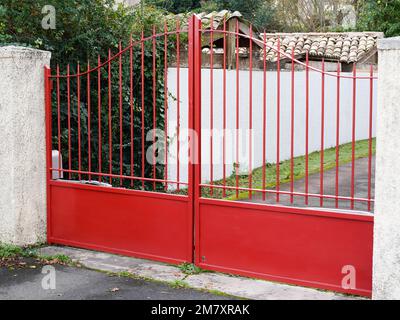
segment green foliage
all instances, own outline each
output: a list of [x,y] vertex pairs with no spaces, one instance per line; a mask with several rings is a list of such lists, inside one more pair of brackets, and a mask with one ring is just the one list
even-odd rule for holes
[[9,244],[0,243],[0,259],[4,258],[5,259],[13,258],[18,257],[34,257],[38,254],[35,248],[29,246],[27,247],[20,247],[15,245]]
[[184,273],[188,275],[198,274],[202,272],[202,269],[198,267],[191,263],[184,263],[180,265],[179,266],[180,270]]
[[68,265],[72,265],[73,264],[73,260],[68,256],[63,254],[57,254],[55,255],[45,256],[39,255],[38,258],[42,261],[46,263],[56,263]]
[[23,251],[24,250],[20,247],[14,245],[8,244],[0,244],[0,259],[3,258],[13,258],[17,256],[22,255]]
[[50,3],[45,0],[30,1],[2,0],[0,7],[0,38],[2,43],[9,42],[23,44],[40,49],[52,51],[52,66],[58,64],[62,67],[69,63],[73,63],[77,61],[96,61],[98,54],[105,56],[108,48],[117,48],[119,40],[129,37],[131,27],[134,22],[131,10],[121,5],[114,7],[114,0],[55,0],[51,2],[56,11],[56,29],[44,30],[40,24],[45,15],[41,13],[43,6]]
[[199,8],[201,4],[201,0],[145,0],[144,2],[148,5],[156,7],[174,13],[179,13],[192,11],[195,9]]
[[[153,126],[153,41],[145,41],[143,58],[144,66],[144,104],[142,107],[141,53],[140,38],[143,29],[145,38],[151,35],[154,25],[157,33],[164,28],[164,11],[151,7],[146,7],[142,11],[139,5],[133,8],[115,4],[114,0],[55,0],[51,3],[56,9],[56,29],[44,30],[40,24],[44,16],[41,11],[43,6],[49,3],[45,0],[31,1],[3,0],[0,5],[0,45],[14,43],[50,51],[52,52],[51,67],[54,75],[58,64],[61,74],[66,75],[66,65],[70,65],[70,74],[76,74],[79,61],[81,73],[87,71],[89,62],[91,68],[97,65],[99,57],[103,63],[107,60],[109,48],[112,56],[118,52],[119,42],[123,49],[129,45],[131,34],[134,44],[132,58],[132,74],[134,81],[132,93],[133,97],[135,161],[134,172],[131,172],[130,161],[131,144],[130,139],[130,93],[131,95],[129,49],[121,56],[122,70],[121,81],[122,95],[123,163],[122,170],[123,174],[141,176],[142,169],[139,163],[142,155],[141,147],[141,125],[145,126],[145,135]],[[97,106],[99,99],[101,106],[100,118],[102,145],[102,171],[107,173],[110,164],[108,153],[110,147],[113,155],[111,160],[114,174],[120,174],[120,161],[119,157],[120,145],[119,133],[120,101],[119,74],[119,57],[110,62],[112,85],[109,91],[108,85],[108,64],[101,68],[100,80],[101,90],[98,90],[98,77],[97,72],[90,73],[91,131],[92,171],[99,170],[98,162],[99,147],[98,142],[98,111]],[[59,82],[53,81],[53,94],[52,98],[53,114],[53,138],[58,136],[57,110],[58,104],[56,93],[60,90],[60,138],[64,168],[68,168],[68,154],[69,132],[71,143],[71,169],[78,170],[79,154],[81,155],[81,170],[88,171],[88,80],[86,75],[79,78],[80,94],[78,98],[78,82],[76,76],[70,79],[70,133],[68,129],[67,80],[63,77]],[[155,60],[156,105],[156,127],[162,130],[164,126],[164,42],[162,38],[156,41]],[[167,45],[167,53],[170,57],[175,52],[174,37],[170,35]],[[70,178],[86,180],[99,178],[72,174]],[[163,165],[156,165],[156,177],[163,177]],[[108,120],[109,111],[111,115],[112,140],[109,145],[109,125]],[[146,163],[144,170],[147,177],[152,175],[152,166]],[[133,186],[126,180],[123,186],[142,188],[141,184],[137,180]],[[120,185],[119,179],[103,179],[115,185]],[[58,149],[58,138],[53,139],[53,149]],[[141,107],[145,108],[143,124],[141,120]],[[81,124],[81,133],[78,137],[78,122]],[[110,90],[111,97],[110,112],[108,97]],[[145,143],[145,152],[152,142]],[[145,188],[152,188],[151,184],[146,184]],[[78,138],[82,141],[78,149]],[[186,41],[183,35],[180,40]],[[167,23],[174,24],[174,20]]]
[[176,289],[189,288],[189,287],[188,283],[182,280],[176,280],[169,283],[169,284],[172,288]]
[[242,14],[244,18],[251,22],[255,27],[261,30],[266,29],[270,30],[273,29],[277,29],[278,23],[275,18],[275,10],[274,5],[272,1],[264,0],[212,0],[210,1],[204,1],[202,5],[202,11],[219,11],[224,9],[234,11],[238,11]]
[[384,32],[386,37],[396,36],[400,35],[400,0],[365,0],[359,9],[360,10],[358,19],[357,23],[357,27],[360,31],[369,30],[376,31],[380,31]]

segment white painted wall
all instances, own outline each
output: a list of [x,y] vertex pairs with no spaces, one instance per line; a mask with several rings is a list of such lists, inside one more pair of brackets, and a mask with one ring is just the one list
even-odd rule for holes
[[50,64],[50,52],[42,51],[20,47],[6,46],[8,47],[0,47],[0,242],[13,243],[19,245],[26,245],[44,241],[46,233],[46,195],[45,126],[44,87],[44,66]]
[[[262,165],[263,75],[263,71],[253,71],[253,148],[252,165],[253,169]],[[266,154],[267,162],[276,163],[277,117],[277,71],[267,71],[267,107]],[[309,152],[320,150],[321,122],[321,74],[316,72],[310,72],[309,123]],[[202,69],[202,76],[202,181],[206,183],[210,178],[210,69]],[[291,99],[291,73],[281,71],[280,160],[286,160],[290,158]],[[305,155],[305,71],[297,71],[295,76],[294,156]],[[232,173],[235,160],[236,92],[236,70],[227,71],[227,128],[232,134],[227,137],[227,175]],[[325,128],[324,132],[325,148],[336,146],[336,77],[325,76]],[[357,80],[356,109],[356,140],[368,139],[369,121],[369,92],[370,80]],[[340,144],[351,142],[352,132],[352,79],[341,79],[340,110]],[[169,103],[169,135],[170,139],[168,177],[173,180],[177,180],[177,138],[176,134],[177,114],[177,101],[170,96]],[[240,71],[239,79],[240,83],[239,97],[240,101],[239,127],[245,130],[249,128],[249,71]],[[214,80],[214,129],[223,129],[223,70],[215,69],[213,74]],[[181,67],[180,78],[180,104],[181,140],[187,135],[188,101],[188,69]],[[215,132],[213,144],[214,180],[221,179],[223,174],[222,157],[222,136]],[[244,133],[239,146],[240,156],[240,170],[246,172],[248,168],[248,139]],[[187,162],[187,145],[181,143],[180,181],[187,182],[188,165],[181,162]],[[173,97],[177,97],[177,72],[176,68],[170,68],[168,75],[169,90]],[[374,81],[374,90],[373,134],[375,137],[376,97],[376,81]],[[369,76],[359,72],[358,76]],[[347,73],[342,75],[352,75]]]

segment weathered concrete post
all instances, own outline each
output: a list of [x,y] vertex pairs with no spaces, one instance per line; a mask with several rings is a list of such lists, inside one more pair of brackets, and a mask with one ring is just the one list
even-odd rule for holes
[[11,243],[22,245],[44,241],[46,228],[46,185],[45,122],[44,85],[44,66],[50,64],[51,53],[22,47],[6,46],[0,48],[0,242]]
[[375,207],[373,274],[373,299],[400,299],[400,37],[378,40],[379,60],[377,137],[376,172]]

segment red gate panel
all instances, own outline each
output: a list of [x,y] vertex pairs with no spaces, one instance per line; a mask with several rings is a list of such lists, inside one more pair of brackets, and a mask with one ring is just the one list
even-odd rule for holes
[[[200,203],[198,222],[198,250],[196,254],[196,260],[199,266],[203,268],[288,283],[369,296],[371,292],[372,278],[372,249],[373,219],[369,216],[342,214],[336,212],[320,211],[229,202],[216,200],[202,199]],[[354,267],[356,289],[347,289],[342,287],[342,282],[347,273],[346,265]]]
[[157,260],[172,263],[179,263],[192,261],[192,216],[189,214],[191,203],[187,197],[129,190],[113,189],[105,187],[85,186],[77,184],[62,182],[52,182],[50,187],[51,205],[48,242],[62,244]]
[[[238,19],[235,25],[219,19],[216,28],[203,27],[199,19],[194,18],[195,39],[194,44],[194,102],[195,126],[199,141],[195,169],[195,205],[196,247],[195,260],[198,267],[281,282],[367,296],[371,296],[372,278],[373,206],[374,84],[375,78],[372,65],[365,74],[357,74],[355,63],[351,73],[342,72],[338,61],[336,72],[326,72],[324,60],[320,61],[321,69],[311,66],[308,53],[298,51],[295,39],[281,43],[279,36],[272,38],[263,34],[254,36],[252,27],[244,27]],[[221,68],[213,63],[218,51],[223,53]],[[344,150],[352,156],[343,160]],[[210,131],[203,137],[200,133],[206,129]],[[240,136],[246,129],[249,134]],[[209,25],[214,26],[212,16]],[[202,59],[206,60],[203,68]]]
[[[62,244],[151,259],[172,263],[193,262],[193,203],[191,178],[193,169],[190,165],[186,167],[187,172],[180,168],[180,162],[186,162],[189,155],[178,141],[183,138],[182,122],[190,128],[192,124],[191,108],[180,108],[182,97],[189,95],[190,89],[179,91],[181,85],[179,77],[172,83],[168,83],[168,66],[175,63],[179,71],[180,55],[180,45],[186,45],[186,37],[179,38],[181,33],[188,33],[177,23],[174,30],[168,30],[167,23],[162,30],[153,29],[131,37],[123,45],[121,41],[116,55],[109,50],[108,57],[98,57],[96,63],[65,65],[65,70],[58,65],[53,74],[45,67],[47,154],[48,243]],[[176,128],[169,128],[168,123],[171,104],[175,104]],[[178,136],[177,151],[169,145],[168,131]],[[178,88],[178,96],[169,99],[168,86]],[[169,153],[178,153],[177,163],[169,163]],[[176,166],[176,176],[169,175],[168,166]]]

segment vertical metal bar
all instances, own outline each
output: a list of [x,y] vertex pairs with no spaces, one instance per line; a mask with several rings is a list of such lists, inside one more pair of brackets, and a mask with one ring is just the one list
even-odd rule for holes
[[78,169],[79,173],[78,174],[79,180],[81,180],[81,117],[80,98],[80,66],[78,62],[77,69],[77,108],[78,128]]
[[213,51],[213,16],[211,16],[210,25],[211,25],[210,30],[210,180],[209,184],[211,185],[210,190],[210,194],[212,197],[213,193],[213,186],[212,188],[213,182],[213,131],[214,113],[214,109],[213,104],[214,100],[213,93],[214,86],[213,79],[213,67],[214,61],[213,56],[214,58]]
[[249,37],[250,35],[249,44],[249,55],[250,53],[249,62],[249,142],[248,140],[249,146],[249,154],[248,177],[248,181],[249,195],[249,199],[252,199],[252,146],[252,132],[253,126],[252,127],[253,106],[253,96],[252,98],[253,93],[252,89],[253,83],[252,73],[253,65],[253,56],[252,58],[253,52],[253,33],[252,26],[250,23]]
[[335,197],[336,195],[335,203],[335,207],[338,208],[339,204],[338,200],[339,192],[339,160],[340,152],[339,148],[340,142],[340,83],[341,79],[340,74],[340,68],[341,66],[339,61],[337,64],[337,81],[336,88],[337,86],[336,99],[336,104],[337,102],[336,111],[336,165],[335,186]]
[[280,60],[281,52],[280,54],[281,47],[280,38],[278,38],[277,51],[277,130],[276,128],[277,132],[276,131],[277,136],[276,157],[276,192],[277,190],[276,197],[276,202],[278,202],[279,204],[280,198],[280,192],[279,194],[280,188]]
[[[144,64],[144,32],[142,29],[141,38],[141,177],[144,178],[145,168],[144,154],[145,152],[144,138],[145,132],[145,121],[144,112],[145,104],[144,106],[145,101],[145,97],[144,96],[145,92],[144,87],[145,78],[144,69],[145,65]],[[144,184],[144,180],[142,180],[142,188],[143,190],[145,186]]]
[[[157,87],[156,82],[156,31],[155,26],[153,26],[152,45],[152,59],[153,71],[152,69],[153,77],[153,82],[152,86],[153,92],[153,132],[152,139],[153,147],[152,154],[153,168],[152,166],[153,172],[153,179],[157,179],[156,178],[156,152],[155,143],[156,133],[155,135],[156,129],[156,91]],[[155,180],[153,180],[153,190],[157,189],[156,188],[156,184]]]
[[123,110],[122,105],[123,107],[122,86],[122,45],[120,41],[119,43],[119,123],[120,143],[119,147],[120,159],[120,187],[122,184],[122,180],[121,176],[123,175],[123,131],[122,116]]
[[[47,242],[51,243],[52,232],[51,213],[51,207],[50,186],[52,162],[52,118],[51,95],[51,78],[50,80],[51,71],[49,67],[45,66],[44,69],[44,77],[45,105],[45,113],[46,135],[46,181],[47,203]],[[69,79],[69,73],[67,70],[67,79]],[[58,76],[60,71],[57,71]]]
[[262,187],[263,191],[262,196],[263,201],[267,200],[266,199],[266,191],[265,193],[266,185],[266,111],[267,113],[266,106],[266,34],[264,29],[263,38],[263,156]]
[[194,66],[195,47],[194,43],[195,39],[195,27],[196,17],[193,15],[188,22],[188,95],[189,100],[188,113],[188,140],[189,144],[188,151],[188,201],[189,210],[188,221],[189,233],[191,236],[191,244],[188,248],[188,255],[193,261],[193,254],[196,249],[195,240],[194,236],[195,232],[194,213],[196,209],[195,192],[196,186],[195,175],[196,161],[194,157],[196,156],[196,147],[195,138],[192,134],[192,130],[196,130],[195,123],[195,100],[194,95],[195,91],[194,84],[194,77],[195,73]]
[[290,169],[290,203],[293,204],[294,196],[293,198],[294,186],[294,116],[295,108],[294,93],[295,87],[294,80],[295,82],[294,67],[295,67],[294,60],[294,47],[292,48],[291,57],[291,148]]
[[[98,56],[98,108],[98,172],[102,174],[102,130],[101,111],[101,63],[100,56]],[[102,175],[98,175],[100,176],[98,178],[101,183],[102,180]]]
[[177,20],[176,25],[176,43],[177,65],[177,189],[179,192],[180,188],[180,183],[179,185],[180,179],[180,24],[179,20]]
[[239,23],[237,19],[236,21],[236,159],[235,164],[236,186],[236,198],[238,198],[239,194],[239,188],[238,190],[239,184]]
[[307,50],[306,55],[306,118],[305,139],[305,204],[308,205],[308,198],[309,178],[308,173],[310,172],[308,171],[309,165],[309,55]]
[[112,109],[111,103],[112,105],[111,94],[111,89],[112,91],[111,84],[111,75],[112,77],[111,70],[111,52],[109,49],[108,56],[108,121],[109,141],[109,172],[110,176],[109,179],[109,183],[112,184],[112,176],[111,178],[112,170],[112,114],[111,107]]
[[70,180],[71,178],[71,171],[72,167],[71,150],[71,116],[70,89],[70,66],[68,63],[67,68],[67,99],[68,127],[68,167],[69,172],[68,174]]
[[[227,82],[226,73],[226,53],[227,55],[226,48],[227,50],[226,41],[226,17],[224,17],[223,24],[223,184],[224,188],[226,185],[226,80]],[[223,193],[223,197],[226,197],[226,189],[225,187],[222,191]]]
[[[129,60],[130,58],[130,146],[131,144],[130,153],[130,174],[132,178],[134,175],[134,118],[133,91],[133,47],[132,34],[130,37]],[[131,181],[131,187],[133,187],[133,178]]]
[[[194,182],[193,186],[194,222],[195,229],[194,236],[195,234],[194,245],[191,251],[195,250],[195,263],[199,265],[200,261],[199,243],[200,237],[199,233],[200,221],[199,209],[200,207],[199,199],[202,195],[202,190],[200,186],[201,182],[201,42],[202,44],[201,35],[201,20],[194,15],[193,18],[193,31],[192,36],[193,42],[191,50],[193,53],[193,64],[191,64],[193,71],[193,78],[192,82],[193,86],[193,120],[194,130],[197,137],[192,145],[195,153],[193,167],[194,165]],[[197,139],[197,146],[195,142]]]
[[[57,70],[56,68],[57,76],[56,80],[57,90],[57,128],[58,134],[57,132],[58,138],[58,169],[62,169],[61,161],[62,157],[61,156],[61,133],[60,106],[61,106],[60,99],[60,77],[59,66],[57,63]],[[58,171],[58,175],[60,178],[61,174],[61,171]]]
[[90,64],[88,60],[87,69],[87,95],[88,115],[88,159],[89,181],[91,180],[91,176],[90,172],[92,172],[91,161],[91,101],[90,82]]
[[[168,53],[167,55],[168,49],[168,29],[166,21],[164,24],[164,126],[165,134],[164,132],[165,138],[164,136],[165,141],[164,142],[165,146],[164,163],[165,163],[164,170],[164,178],[167,182],[168,178]],[[165,190],[169,189],[168,188],[168,184],[169,183],[165,182]]]
[[352,147],[351,168],[351,191],[350,189],[351,195],[350,194],[351,199],[351,209],[354,209],[354,205],[355,183],[355,152],[356,124],[356,79],[357,81],[356,74],[356,65],[354,62],[353,73],[353,81],[352,112]]
[[371,188],[372,170],[372,138],[373,130],[372,132],[373,120],[373,67],[371,64],[370,69],[370,91],[369,120],[369,132],[368,153],[368,205],[368,211],[371,211],[371,201],[372,192]]
[[321,92],[321,141],[320,162],[320,196],[321,194],[320,201],[320,205],[322,208],[323,204],[324,198],[323,199],[324,189],[324,138],[325,116],[325,63],[323,59],[322,61],[322,70],[321,77],[322,75]]

